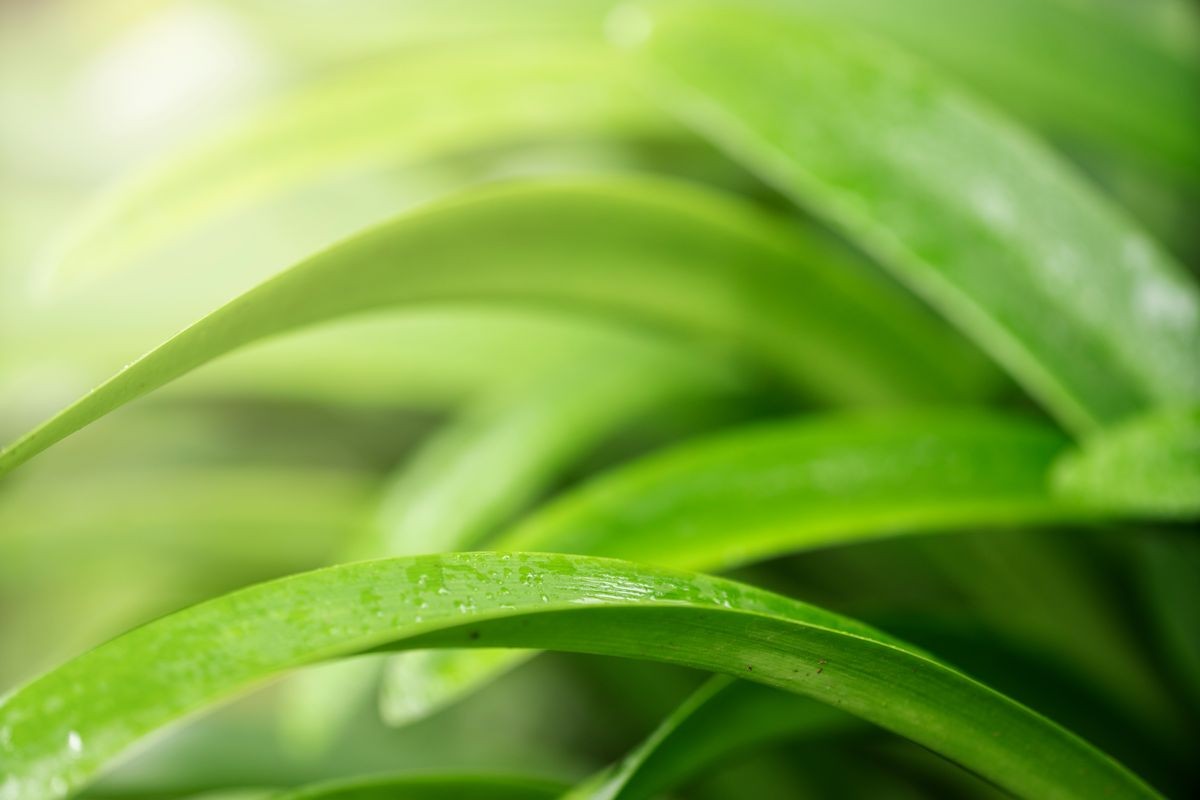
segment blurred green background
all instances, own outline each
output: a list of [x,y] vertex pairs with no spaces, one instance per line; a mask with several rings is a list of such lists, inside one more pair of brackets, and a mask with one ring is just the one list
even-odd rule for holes
[[[162,0],[10,0],[0,3],[0,441],[11,441],[183,326],[289,264],[359,229],[463,186],[526,175],[637,171],[678,176],[738,191],[769,208],[785,208],[774,192],[703,144],[660,129],[604,141],[581,133],[463,147],[419,164],[381,156],[348,159],[280,195],[235,204],[181,236],[147,247],[134,263],[70,266],[74,237],[135,176],[253,126],[314,87],[334,87],[414,54],[486,71],[489,60],[552,42],[568,48],[601,38],[613,3],[596,0],[338,0],[166,2]],[[438,431],[480,414],[587,352],[596,364],[623,363],[648,344],[601,321],[521,308],[462,304],[365,317],[304,332],[234,354],[86,429],[0,483],[0,689],[7,689],[135,624],[239,586],[368,553],[387,519],[382,503]],[[1163,666],[1132,620],[1145,611],[1136,569],[1119,537],[1098,532],[1084,549],[1073,531],[906,538],[783,558],[737,576],[869,620],[931,646],[1038,708],[1060,706],[1076,727],[1151,776],[1187,784],[1174,744],[1126,740],[1114,728],[1121,701],[1106,704],[1103,677],[1071,699],[1053,674],[1063,656],[1129,661],[1152,706],[1171,704]],[[975,0],[968,2],[815,2],[927,59],[1005,111],[1026,122],[1195,271],[1200,263],[1195,155],[1200,129],[1174,151],[1128,123],[1140,100],[1121,91],[1183,75],[1181,119],[1196,118],[1200,14],[1185,0]],[[371,697],[357,698],[335,742],[313,741],[288,700],[287,680],[169,734],[90,791],[94,796],[166,796],[220,787],[276,785],[406,768],[524,771],[577,779],[626,752],[699,683],[700,676],[666,667],[551,654],[540,658],[432,717],[395,730],[380,723]],[[981,782],[893,737],[864,731],[821,742],[783,742],[720,767],[684,794],[690,797],[991,796]],[[785,397],[738,373],[715,398],[682,401],[600,438],[584,457],[564,466],[539,497],[688,434],[820,405]],[[1126,37],[1148,55],[1124,84],[1119,63],[1079,95],[1069,81],[1088,73],[1072,68],[1055,75],[1056,58],[1102,63],[1104,33]],[[405,124],[367,102],[354,115],[317,103],[325,126]],[[1075,15],[1100,32],[1095,40],[1056,41],[1046,19],[1069,27]],[[1084,597],[1074,629],[1047,621],[1040,609]],[[997,378],[996,403],[1038,413],[1018,389]],[[986,648],[999,640],[1021,654],[998,671]],[[1057,108],[1061,96],[1078,96],[1079,108]]]

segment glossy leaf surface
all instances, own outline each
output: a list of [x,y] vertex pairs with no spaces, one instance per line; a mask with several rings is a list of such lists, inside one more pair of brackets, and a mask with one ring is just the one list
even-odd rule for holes
[[1200,292],[1180,266],[1037,141],[902,53],[845,30],[774,15],[722,9],[667,9],[646,21],[638,58],[657,81],[660,96],[684,119],[793,198],[835,224],[978,341],[1062,421],[1081,432],[1118,421],[1157,405],[1195,403],[1200,391]]
[[537,647],[658,660],[736,675],[822,700],[907,737],[1026,797],[1157,796],[1133,775],[1060,727],[924,654],[855,621],[762,590],[706,576],[656,570],[614,561],[558,555],[461,554],[385,560],[334,567],[248,588],[148,624],[79,657],[0,699],[0,762],[7,777],[0,790],[5,800],[64,796],[149,733],[289,668],[373,650],[457,646]]

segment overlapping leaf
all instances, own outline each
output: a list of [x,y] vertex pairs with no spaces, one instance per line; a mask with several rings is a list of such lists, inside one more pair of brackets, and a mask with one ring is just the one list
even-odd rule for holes
[[552,305],[617,315],[637,323],[690,334],[712,352],[739,351],[822,398],[863,403],[905,398],[958,397],[977,391],[981,370],[973,355],[902,296],[840,262],[836,254],[749,208],[699,190],[644,179],[522,184],[482,190],[404,217],[354,238],[280,274],[188,328],[0,454],[0,472],[7,471],[49,445],[120,406],[228,352],[261,339],[357,313],[420,304],[487,298],[499,302]]
[[462,554],[386,560],[334,567],[256,586],[194,607],[135,630],[60,667],[0,700],[0,763],[5,775],[0,798],[56,798],[79,786],[146,735],[286,669],[371,650],[460,646],[540,647],[665,661],[740,676],[822,700],[916,741],[1023,797],[1156,797],[1155,793],[1122,767],[1058,726],[926,655],[854,621],[764,591],[718,579],[583,557],[523,554]]
[[660,96],[690,123],[771,182],[839,227],[976,339],[1067,425],[1084,431],[1129,417],[1157,405],[1195,404],[1200,389],[1200,292],[1180,267],[1130,221],[1105,202],[1044,147],[903,54],[844,30],[782,16],[716,8],[668,9],[645,21],[639,59],[656,79]]
[[[1000,415],[944,413],[821,418],[765,425],[679,446],[607,474],[551,503],[493,542],[494,548],[602,555],[705,571],[727,568],[787,553],[906,533],[1085,519],[1086,510],[1055,498],[1047,484],[1048,470],[1066,445],[1065,437],[1046,426]],[[382,701],[384,717],[396,724],[429,712],[529,656],[521,653],[446,652],[402,654],[390,668]]]

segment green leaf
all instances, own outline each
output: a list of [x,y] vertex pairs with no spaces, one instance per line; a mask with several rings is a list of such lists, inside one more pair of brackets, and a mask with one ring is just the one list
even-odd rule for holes
[[937,414],[834,415],[756,426],[685,444],[607,474],[556,501],[495,543],[501,549],[584,553],[699,570],[725,569],[795,551],[896,534],[1080,519],[1077,508],[1056,501],[1045,485],[1047,470],[1067,443],[1063,435],[1039,423],[996,414],[948,412]]
[[1183,270],[1121,213],[1111,207],[1040,143],[901,53],[851,33],[777,15],[715,9],[669,10],[646,22],[638,57],[663,98],[679,115],[766,179],[837,226],[970,334],[1065,423],[1082,432],[1123,419],[1157,405],[1194,404],[1200,394],[1200,292]]
[[655,660],[735,675],[821,700],[909,738],[1025,798],[1156,797],[1155,793],[1124,768],[1048,720],[916,650],[852,620],[748,586],[699,575],[663,571],[614,561],[559,555],[458,554],[395,559],[340,566],[251,587],[149,623],[87,653],[0,699],[0,763],[6,776],[0,797],[30,799],[63,797],[153,731],[290,668],[369,651],[439,647],[536,647]]
[[711,351],[735,351],[773,367],[817,397],[846,402],[886,402],[891,400],[971,395],[980,383],[976,357],[902,296],[845,266],[832,252],[761,213],[711,193],[661,181],[614,179],[559,183],[518,184],[481,190],[413,213],[351,239],[280,274],[183,331],[0,454],[0,474],[103,415],[232,350],[275,335],[354,314],[409,305],[481,299],[598,311],[691,335]]
[[613,767],[584,782],[564,796],[564,800],[638,800],[657,796],[732,754],[781,737],[798,735],[825,736],[858,729],[862,724],[834,708],[757,684],[719,675],[709,680],[664,720],[644,742]]
[[[698,423],[715,413],[728,416],[733,411],[717,407],[731,404],[738,388],[735,376],[645,338],[580,348],[572,360],[520,378],[486,396],[459,419],[442,430],[406,462],[383,493],[377,515],[378,534],[366,546],[350,547],[340,561],[392,555],[406,555],[471,549],[538,498],[563,471],[606,440],[639,421],[671,414],[676,425],[687,425],[688,412],[699,413]],[[377,682],[379,664],[335,664],[308,671],[291,683],[283,723],[285,732],[304,753],[323,747],[340,733],[348,710],[347,697],[364,696]],[[451,696],[432,687],[407,700],[422,715]]]
[[594,348],[577,352],[570,362],[518,381],[495,392],[446,429],[409,461],[387,489],[380,504],[379,523],[384,541],[378,555],[402,555],[470,549],[536,498],[564,467],[634,422],[670,408],[679,415],[690,405],[733,397],[738,384],[732,372],[688,361],[670,348],[628,347],[618,351]]
[[420,775],[385,775],[326,782],[271,794],[271,800],[537,800],[557,798],[565,788],[560,783],[544,780],[506,776]]
[[[635,348],[654,338],[642,330],[620,328],[606,319],[558,310],[477,302],[421,306],[358,316],[254,344],[192,373],[163,390],[178,399],[242,398],[297,401],[370,409],[404,407],[439,408],[458,405],[565,362],[581,350]],[[0,350],[0,434],[5,440],[25,431],[15,426],[30,412],[18,413],[28,388],[44,370],[53,369],[79,376],[72,386],[88,387],[111,375],[131,353],[163,340],[162,330],[139,325],[148,301],[139,297],[86,321],[61,309],[41,317],[28,348]],[[700,363],[719,360],[689,352],[685,342],[660,336],[652,345],[662,350],[671,345],[681,359]],[[128,331],[114,332],[109,314],[133,321]],[[191,321],[193,313],[179,318]]]
[[1182,57],[1110,9],[1095,7],[1106,3],[1035,0],[990,0],[967,4],[950,0],[910,0],[902,4],[883,0],[766,0],[766,4],[800,14],[854,26],[892,40],[956,77],[1028,121],[1057,135],[1105,148],[1175,174],[1192,183],[1200,182],[1200,143],[1194,133],[1200,126],[1200,106],[1193,101],[1200,70],[1194,51],[1191,58]]
[[[237,209],[280,201],[299,190],[351,173],[426,162],[468,151],[550,139],[627,139],[642,136],[683,136],[661,114],[628,89],[619,61],[597,44],[605,2],[514,9],[488,1],[390,9],[381,28],[438,39],[438,33],[463,27],[475,33],[463,43],[417,48],[300,91],[224,133],[167,156],[103,196],[73,234],[58,269],[67,276],[105,270],[154,252],[160,246],[230,218]],[[1200,111],[1192,98],[1198,70],[1107,15],[1045,0],[1008,0],[965,5],[954,0],[912,0],[901,8],[889,0],[766,0],[766,5],[862,27],[918,52],[1020,114],[1075,138],[1118,149],[1200,181],[1200,146],[1194,133],[1200,123]],[[267,36],[282,24],[278,18],[261,23]]]
[[[1043,425],[1003,415],[960,413],[822,417],[757,426],[678,446],[607,473],[544,507],[491,545],[498,550],[527,550],[607,556],[704,571],[724,569],[789,553],[901,534],[1082,519],[1078,507],[1058,502],[1046,486],[1046,473],[1067,442],[1062,435]],[[386,721],[397,725],[433,711],[529,657],[528,653],[445,652],[409,653],[394,659],[386,674],[381,706]]]
[[1063,456],[1054,471],[1054,485],[1064,497],[1110,513],[1154,518],[1181,519],[1200,517],[1200,409],[1159,411],[1134,420],[1085,440],[1077,451]]
[[584,354],[646,358],[635,354],[653,352],[663,364],[672,363],[672,373],[689,373],[697,383],[736,383],[735,369],[724,360],[689,351],[686,341],[648,335],[646,330],[620,328],[603,319],[547,309],[474,303],[411,308],[353,318],[259,343],[195,372],[174,385],[187,396],[239,396],[312,400],[321,403],[375,408],[397,406],[438,407],[479,404],[481,396],[498,396],[523,381],[532,381]]
[[557,138],[660,135],[674,126],[627,87],[620,63],[594,42],[572,37],[562,42],[524,40],[416,49],[307,88],[223,133],[167,156],[100,198],[69,236],[56,268],[61,277],[103,273],[150,255],[158,248],[228,218],[246,207],[286,201],[297,189],[327,183],[342,176],[431,161],[456,153]]

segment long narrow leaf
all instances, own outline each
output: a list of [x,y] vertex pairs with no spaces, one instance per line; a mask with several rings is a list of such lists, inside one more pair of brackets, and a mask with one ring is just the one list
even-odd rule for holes
[[[1055,499],[1047,484],[1048,469],[1067,443],[1062,435],[1042,425],[994,414],[831,417],[764,425],[673,448],[596,479],[537,512],[493,543],[497,549],[548,551],[610,556],[702,571],[727,568],[788,553],[905,533],[1079,519],[1080,509]],[[389,667],[381,702],[384,719],[396,725],[431,712],[530,656],[526,653],[442,651],[401,655]]]
[[[556,365],[495,392],[439,434],[406,463],[383,493],[378,514],[378,534],[367,547],[352,547],[344,559],[470,550],[545,491],[561,470],[633,423],[670,410],[677,417],[690,408],[731,402],[737,383],[728,371],[708,369],[665,348],[640,342],[581,349],[573,361]],[[376,682],[378,664],[341,663],[307,671],[292,682],[284,718],[285,731],[300,748],[320,747],[337,735],[349,709],[345,698],[363,696]],[[423,714],[451,699],[453,692],[436,692],[431,686],[420,703],[409,697],[414,713]],[[391,709],[391,722],[401,721],[396,708]]]
[[413,304],[487,298],[503,302],[557,305],[621,315],[644,324],[689,332],[713,349],[737,348],[821,397],[858,402],[968,394],[979,384],[976,359],[904,298],[837,262],[832,254],[751,209],[699,190],[657,181],[613,180],[509,186],[485,190],[411,214],[358,236],[275,277],[182,332],[0,454],[0,474],[103,415],[228,352],[264,338],[357,313]]
[[1200,182],[1200,145],[1194,133],[1200,125],[1200,106],[1194,101],[1200,66],[1195,50],[1189,55],[1177,54],[1145,32],[1095,3],[1054,0],[981,0],[967,4],[953,0],[907,0],[903,5],[887,0],[765,0],[768,4],[820,19],[854,25],[890,39],[939,66],[1033,124],[1070,139],[1107,148],[1179,176],[1190,183]]
[[379,511],[384,540],[381,554],[401,555],[470,549],[539,494],[561,468],[639,418],[673,405],[678,413],[688,404],[730,395],[736,388],[735,376],[717,369],[706,370],[661,351],[628,348],[622,353],[580,352],[572,361],[496,393],[441,435],[411,461],[387,490]]
[[[297,93],[228,132],[167,157],[103,198],[77,229],[58,269],[67,274],[92,272],[133,260],[250,204],[262,203],[346,172],[427,161],[468,150],[549,138],[684,135],[626,87],[620,64],[597,44],[607,2],[511,6],[484,1],[392,9],[387,28],[404,33],[469,29],[468,44],[418,48]],[[1032,121],[1086,142],[1110,146],[1200,181],[1200,147],[1193,133],[1200,124],[1200,111],[1192,98],[1199,68],[1104,14],[1046,0],[992,0],[965,5],[955,0],[912,0],[902,7],[889,0],[761,0],[768,5],[861,27],[911,48]]]
[[537,647],[665,661],[743,677],[821,700],[912,739],[1021,796],[1041,798],[1094,797],[1156,797],[1155,793],[1125,769],[1053,723],[958,672],[860,623],[755,588],[704,576],[655,570],[621,562],[557,555],[462,554],[385,560],[330,568],[252,587],[148,624],[79,657],[0,700],[0,798],[57,798],[83,783],[149,733],[287,669],[371,650],[459,646]]
[[1043,425],[1011,417],[979,413],[835,416],[758,426],[683,445],[604,476],[546,508],[495,544],[501,548],[607,555],[682,568],[718,570],[799,550],[900,533],[1081,519],[1080,510],[1056,500],[1046,485],[1047,470],[1067,443],[1061,434]]
[[1196,403],[1200,392],[1200,292],[1178,265],[1035,140],[902,54],[845,31],[741,9],[671,9],[644,23],[645,41],[637,52],[663,97],[686,120],[794,198],[829,219],[981,343],[1063,421],[1081,432],[1131,416],[1156,405]]

